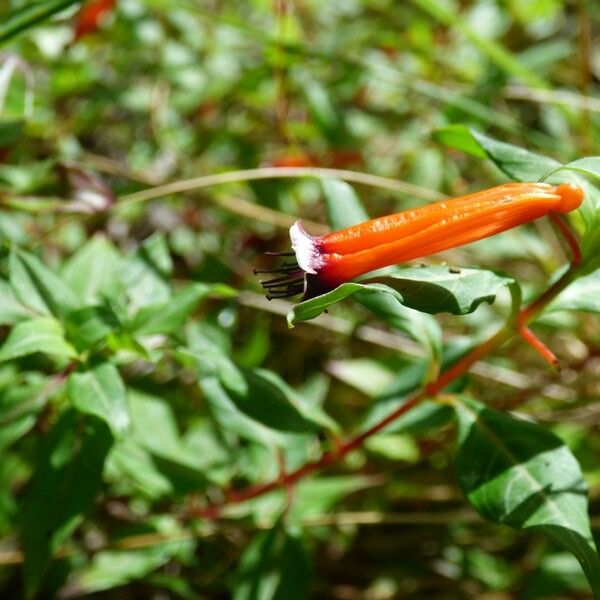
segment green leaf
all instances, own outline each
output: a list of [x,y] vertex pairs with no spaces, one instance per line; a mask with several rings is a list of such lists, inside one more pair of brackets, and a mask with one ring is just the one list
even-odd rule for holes
[[[421,312],[432,314],[446,312],[457,315],[472,313],[482,302],[493,303],[499,290],[514,284],[514,280],[485,269],[464,268],[458,269],[441,266],[399,269],[390,270],[377,279],[378,283],[346,283],[339,286],[332,291],[295,305],[287,316],[288,324],[291,328],[298,322],[314,318],[334,304],[361,291],[361,303],[372,303],[383,312],[386,308],[381,300],[369,300],[368,295],[383,292],[401,304]],[[437,336],[432,326],[424,324],[419,336],[420,340],[425,341],[436,352]]]
[[235,295],[235,291],[222,285],[211,285],[200,283],[193,283],[174,295],[167,301],[144,306],[137,312],[131,324],[131,328],[134,333],[142,335],[163,334],[172,333],[182,327],[188,317],[194,310],[201,299],[212,293],[224,294],[225,297]]
[[378,395],[386,389],[394,378],[393,365],[388,365],[382,360],[366,358],[342,359],[328,361],[326,366],[327,372],[346,384],[358,390],[362,393],[370,397],[374,397]]
[[485,135],[472,128],[461,125],[455,125],[439,130],[435,135],[438,140],[453,148],[464,151],[476,157],[482,157],[486,156],[492,160],[497,167],[512,179],[524,182],[533,182],[539,180],[545,174],[562,165],[558,161],[514,145],[499,141]]
[[24,6],[15,9],[3,16],[3,21],[0,25],[0,45],[6,42],[19,33],[27,30],[44,21],[53,15],[62,11],[72,5],[77,4],[82,0],[36,0],[26,3]]
[[193,369],[200,379],[216,376],[222,381],[226,381],[229,388],[238,390],[240,393],[244,393],[247,385],[242,372],[233,362],[227,353],[222,350],[215,345],[205,347],[196,347],[192,350],[188,349],[182,349],[173,354],[180,362],[184,366]]
[[53,555],[67,540],[92,506],[101,486],[104,461],[112,442],[112,437],[108,428],[102,421],[93,417],[80,418],[75,412],[69,411],[60,418],[41,445],[32,481],[24,505],[23,525],[24,573],[26,596],[31,597],[35,594],[46,572]]
[[418,462],[420,455],[419,447],[412,436],[406,434],[392,433],[384,433],[371,436],[365,443],[365,448],[370,452],[388,460],[396,462],[401,461],[410,463],[414,463]]
[[261,445],[265,445],[269,447],[277,447],[285,444],[285,438],[281,433],[274,431],[240,411],[231,397],[217,377],[206,377],[199,380],[199,386],[203,393],[205,402],[210,413],[223,432],[227,432],[238,436],[243,439],[249,440]]
[[117,278],[117,270],[120,260],[119,253],[109,240],[102,236],[95,236],[66,261],[62,268],[61,273],[63,279],[75,293],[83,304],[90,304],[100,301],[103,295],[112,295],[117,293],[120,283]]
[[[228,388],[231,394],[236,397],[236,403],[239,408],[254,419],[273,429],[293,433],[309,433],[323,430],[338,431],[337,425],[319,406],[308,402],[299,394],[285,383],[283,379],[273,372],[265,369],[245,370],[246,387],[244,391],[233,388]],[[228,382],[224,381],[224,385],[228,387]]]
[[541,178],[550,171],[560,166],[559,162],[553,159],[507,143],[498,141],[470,128],[470,133],[491,160],[507,175],[512,179],[524,182],[535,182]]
[[341,116],[341,112],[337,110],[328,91],[320,81],[308,75],[305,70],[299,78],[301,87],[306,97],[308,106],[313,122],[321,131],[326,138],[335,143],[347,142],[347,138],[348,134]]
[[579,466],[571,451],[557,436],[537,425],[488,408],[484,405],[464,397],[457,397],[453,403],[458,417],[458,452],[456,460],[459,481],[469,501],[486,519],[520,529],[541,531],[568,550],[578,559],[588,579],[596,598],[600,598],[600,559],[596,553],[587,512],[587,488]]
[[152,547],[135,550],[109,550],[100,552],[94,555],[90,565],[74,575],[73,580],[68,586],[69,590],[77,591],[77,595],[85,595],[122,586],[130,582],[144,580],[151,573],[165,564],[183,549],[190,547],[191,541],[187,540],[168,541],[168,539]]
[[85,595],[117,587],[133,581],[144,579],[144,577],[170,560],[174,554],[173,543],[164,542],[153,547],[137,550],[121,551],[115,550],[103,551],[95,554],[90,565],[75,575],[69,589],[77,590],[77,595]]
[[12,249],[9,259],[9,279],[16,296],[22,303],[41,314],[51,314],[60,317],[80,306],[77,296],[61,278],[41,263],[39,259],[33,255],[18,249]]
[[323,429],[336,430],[336,425],[322,410],[319,406],[313,405],[305,401],[279,377],[273,372],[260,369],[239,371],[243,379],[236,379],[234,383],[227,377],[221,378],[222,388],[233,408],[250,419],[272,430],[288,433],[315,433]]
[[148,575],[169,561],[186,562],[190,559],[196,542],[173,517],[161,516],[147,519],[145,523],[133,530],[134,538],[136,534],[155,536],[157,543],[147,547],[117,550],[104,550],[94,554],[89,564],[73,574],[63,592],[65,596],[81,596],[122,586],[130,582],[141,580],[149,583]]
[[600,156],[592,156],[590,157],[584,157],[557,167],[551,172],[546,174],[546,177],[563,170],[573,171],[583,175],[591,177],[596,179],[600,179]]
[[[32,429],[38,420],[39,413],[46,403],[48,396],[48,386],[50,379],[38,374],[28,374],[15,380],[12,376],[7,387],[0,392],[0,453],[5,454],[6,449]],[[16,381],[18,385],[11,385]]]
[[211,468],[221,466],[227,459],[223,449],[204,428],[202,438],[205,449],[209,449],[206,454],[198,452],[194,447],[187,444],[180,433],[176,417],[172,407],[167,399],[141,392],[132,388],[129,392],[129,401],[132,424],[130,438],[151,454],[155,468],[168,479],[173,486],[173,490],[179,492],[203,489]]
[[153,500],[163,498],[172,497],[176,490],[174,485],[165,474],[160,472],[151,454],[130,438],[126,437],[123,439],[117,440],[113,449],[109,454],[106,465],[106,479],[118,489],[122,490],[127,494],[134,493]]
[[192,350],[181,350],[174,355],[185,365],[195,370],[199,378],[199,385],[203,392],[210,412],[223,431],[234,433],[244,439],[248,439],[267,446],[283,446],[290,434],[318,432],[324,429],[335,429],[336,425],[317,405],[311,405],[273,373],[262,370],[241,370],[231,361],[227,355],[216,347],[203,347]]
[[333,179],[321,179],[320,182],[323,189],[329,223],[334,230],[342,229],[362,222],[368,220],[369,218],[360,200],[353,187],[344,181]]
[[586,276],[579,278],[572,283],[546,308],[545,313],[562,310],[568,310],[595,313],[600,313],[600,269],[597,270]]
[[164,278],[170,277],[173,273],[173,264],[166,238],[163,234],[155,233],[144,241],[136,254],[140,258],[157,273],[158,273]]
[[302,542],[298,535],[278,525],[267,532],[257,534],[242,556],[236,574],[236,581],[232,596],[234,600],[303,600],[309,597],[310,569],[307,554]]
[[473,136],[470,130],[463,125],[449,125],[438,129],[433,132],[432,137],[437,142],[465,153],[478,158],[486,158],[487,154]]
[[[436,402],[424,401],[404,415],[397,419],[383,430],[386,433],[410,433],[414,435],[421,435],[428,432],[438,430],[452,421],[452,411],[449,407]],[[366,430],[375,425],[406,402],[406,397],[389,397],[378,399],[366,414],[361,425],[361,430]]]
[[258,524],[275,524],[280,516],[284,511],[287,524],[301,527],[307,521],[332,514],[334,507],[347,496],[362,490],[382,484],[381,478],[362,475],[337,476],[320,476],[302,480],[295,485],[293,501],[290,505],[286,490],[278,489],[263,496],[246,501],[243,506],[231,506],[224,509],[228,516],[244,516],[251,515]]
[[[182,444],[176,417],[172,407],[167,399],[145,393],[131,388],[129,395],[132,423],[132,437],[144,448],[157,454],[168,457],[172,457],[185,454]],[[193,457],[188,456],[189,462]]]
[[399,302],[402,302],[402,297],[390,287],[379,284],[363,284],[350,282],[342,284],[330,292],[315,297],[300,303],[294,306],[287,316],[288,325],[292,327],[299,322],[313,319],[334,304],[360,291],[368,293],[377,292],[383,292],[391,295],[396,298]]
[[484,269],[466,268],[456,268],[441,266],[432,266],[420,268],[410,268],[395,270],[386,277],[386,282],[401,295],[403,304],[408,307],[425,313],[434,314],[446,312],[456,315],[462,315],[472,313],[482,302],[493,303],[498,292],[502,288],[514,284],[514,279]]
[[245,439],[269,446],[284,446],[290,433],[315,432],[323,429],[334,430],[338,427],[316,403],[308,402],[274,373],[263,370],[243,370],[238,368],[224,351],[219,348],[215,342],[204,338],[199,330],[193,337],[193,349],[181,349],[174,354],[182,365],[195,371],[210,412],[223,431],[231,432]]
[[80,351],[88,350],[101,342],[106,341],[107,336],[120,327],[120,321],[112,309],[107,306],[88,306],[69,313],[65,319],[65,326],[68,338],[75,346]]
[[0,280],[0,325],[13,325],[18,322],[33,317],[36,313],[19,301],[15,296],[10,286],[4,281]]
[[59,322],[52,318],[46,317],[40,317],[17,323],[10,332],[6,341],[0,349],[0,361],[10,360],[39,352],[50,355],[75,358],[77,353],[74,347],[65,340],[63,331]]
[[68,383],[68,392],[73,406],[82,412],[98,416],[107,423],[116,437],[123,435],[129,428],[130,420],[125,387],[117,368],[110,363],[106,362],[97,365],[84,372],[71,374]]
[[144,241],[144,242],[134,255],[125,260],[119,268],[119,275],[129,297],[134,310],[144,306],[167,301],[171,296],[169,281],[173,266],[165,238],[161,235],[156,234]]

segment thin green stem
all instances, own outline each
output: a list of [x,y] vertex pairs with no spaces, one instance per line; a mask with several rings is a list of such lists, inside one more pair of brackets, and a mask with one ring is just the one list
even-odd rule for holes
[[240,170],[198,177],[192,179],[182,180],[158,186],[123,196],[113,207],[142,202],[172,194],[188,192],[208,187],[252,180],[311,177],[322,178],[336,178],[351,182],[399,192],[430,201],[438,200],[444,196],[435,191],[398,180],[355,171],[315,167],[265,167],[263,168]]

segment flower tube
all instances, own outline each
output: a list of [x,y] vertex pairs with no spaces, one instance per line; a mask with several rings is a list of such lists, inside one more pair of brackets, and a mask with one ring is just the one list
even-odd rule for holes
[[573,183],[554,186],[543,183],[509,183],[464,196],[430,204],[417,208],[378,218],[322,236],[313,236],[307,233],[298,220],[290,229],[291,244],[294,252],[282,254],[296,259],[284,263],[280,269],[255,271],[259,273],[276,273],[280,276],[260,283],[267,291],[267,298],[289,297],[301,293],[305,299],[330,291],[339,285],[366,273],[388,266],[423,257],[485,238],[551,213],[567,213],[579,207],[583,199],[583,191]]

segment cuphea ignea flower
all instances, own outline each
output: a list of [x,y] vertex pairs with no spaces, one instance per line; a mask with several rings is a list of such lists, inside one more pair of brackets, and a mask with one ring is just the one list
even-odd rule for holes
[[319,295],[359,276],[384,267],[423,257],[485,238],[551,213],[567,213],[579,207],[583,199],[583,191],[573,183],[554,186],[543,183],[509,183],[464,196],[446,200],[375,219],[322,236],[310,236],[298,220],[290,229],[291,244],[294,252],[281,254],[296,258],[276,269],[255,271],[259,273],[272,273],[280,276],[261,282],[267,292],[267,299],[287,297],[302,293],[304,299]]

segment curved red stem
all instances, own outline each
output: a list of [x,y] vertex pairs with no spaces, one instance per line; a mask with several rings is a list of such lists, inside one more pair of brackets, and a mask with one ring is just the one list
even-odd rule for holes
[[578,240],[563,217],[555,213],[550,213],[550,218],[557,227],[569,247],[571,254],[571,260],[569,270],[532,303],[518,313],[517,318],[517,329],[521,337],[531,346],[554,368],[560,368],[559,361],[552,351],[535,335],[527,325],[541,310],[545,305],[570,283],[573,273],[581,263],[582,257]]

